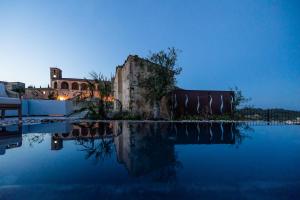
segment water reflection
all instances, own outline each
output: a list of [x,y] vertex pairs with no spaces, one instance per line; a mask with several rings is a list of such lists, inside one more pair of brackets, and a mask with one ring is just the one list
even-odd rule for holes
[[85,159],[94,159],[95,164],[106,159],[111,157],[115,151],[118,162],[124,165],[131,176],[137,177],[141,176],[150,175],[152,179],[159,181],[171,181],[176,179],[176,170],[182,166],[178,160],[175,150],[176,145],[185,145],[189,144],[200,145],[204,144],[209,145],[216,145],[220,144],[227,145],[237,145],[241,143],[244,138],[244,134],[240,131],[244,128],[241,124],[231,123],[155,123],[136,123],[123,121],[119,122],[76,123],[72,124],[66,123],[48,124],[32,125],[21,127],[0,128],[0,155],[5,154],[6,149],[15,148],[22,146],[22,132],[23,134],[23,139],[27,139],[30,146],[36,143],[41,143],[48,140],[44,139],[46,134],[39,133],[51,133],[51,151],[61,151],[64,147],[64,143],[68,141],[73,141],[79,151],[85,152]]
[[176,169],[180,167],[182,164],[178,161],[175,149],[175,145],[196,144],[234,144],[238,141],[241,141],[242,134],[236,124],[232,123],[132,123],[125,122],[117,124],[117,126],[122,126],[122,134],[114,138],[114,142],[116,149],[117,157],[119,162],[125,165],[130,174],[134,176],[142,176],[154,172],[154,179],[161,181],[169,181],[176,178]]
[[12,126],[7,128],[5,127],[0,127],[0,156],[5,154],[6,152],[6,150],[21,147],[22,145],[22,127],[18,126]]

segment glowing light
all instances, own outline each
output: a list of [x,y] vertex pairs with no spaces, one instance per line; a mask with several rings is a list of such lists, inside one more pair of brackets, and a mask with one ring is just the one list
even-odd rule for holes
[[56,78],[57,77],[54,73],[53,77]]
[[62,101],[68,100],[67,99],[67,97],[63,96],[59,96],[58,95],[57,100]]
[[104,101],[111,102],[115,101],[114,100],[114,97],[112,96],[106,96],[108,97],[104,97]]
[[44,90],[43,92],[44,96],[46,93]]

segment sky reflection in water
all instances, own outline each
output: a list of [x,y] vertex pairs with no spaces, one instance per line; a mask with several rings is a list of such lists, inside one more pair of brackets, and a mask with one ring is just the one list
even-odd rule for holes
[[194,198],[235,199],[247,198],[292,199],[299,197],[300,181],[300,126],[248,126],[244,124],[222,123],[145,123],[123,122],[111,122],[109,123],[79,123],[75,124],[63,123],[44,124],[15,127],[0,128],[0,199],[55,199],[63,197],[67,199],[99,198],[118,199],[138,199],[142,198],[151,199],[159,198],[172,199]]

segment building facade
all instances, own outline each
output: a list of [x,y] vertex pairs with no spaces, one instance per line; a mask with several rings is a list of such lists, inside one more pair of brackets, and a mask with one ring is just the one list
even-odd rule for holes
[[[51,67],[50,70],[50,83],[48,87],[46,88],[33,88],[35,87],[26,88],[24,98],[37,99],[52,99],[65,100],[72,99],[78,97],[82,97],[89,96],[90,94],[89,88],[88,86],[88,82],[93,82],[95,81],[89,79],[69,78],[64,78],[62,75],[62,70],[56,67]],[[96,91],[93,95],[98,95]]]
[[[189,90],[177,89],[172,91],[170,95],[162,99],[160,110],[161,110],[161,117],[168,118],[180,117],[184,115],[212,115],[231,114],[233,110],[234,92],[230,91],[219,91]],[[120,110],[121,106],[123,111],[128,111],[141,116],[144,118],[151,118],[153,115],[153,107],[147,99],[145,99],[143,94],[145,93],[144,89],[139,86],[139,77],[143,76],[144,78],[149,72],[148,68],[155,64],[136,56],[129,55],[123,65],[117,66],[113,84],[114,91],[113,92],[115,101],[114,106],[115,111]]]
[[[115,111],[120,110],[121,105],[123,111],[128,111],[132,113],[138,115],[143,117],[141,118],[152,118],[153,114],[153,107],[148,100],[144,98],[145,89],[139,86],[140,77],[146,77],[150,73],[149,68],[154,64],[150,62],[135,55],[130,55],[126,60],[123,65],[116,67],[116,71],[113,83],[113,92],[115,101],[114,102],[114,107]],[[162,99],[160,110],[161,117],[168,118],[170,114],[170,111],[168,107],[168,97]]]

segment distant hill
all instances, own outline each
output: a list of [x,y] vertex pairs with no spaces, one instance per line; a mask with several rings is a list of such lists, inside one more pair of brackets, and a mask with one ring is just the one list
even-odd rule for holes
[[283,109],[271,109],[251,108],[241,108],[243,109],[238,109],[236,112],[236,116],[238,119],[253,120],[258,120],[275,121],[273,120],[279,121],[296,120],[300,120],[300,111],[296,111]]

